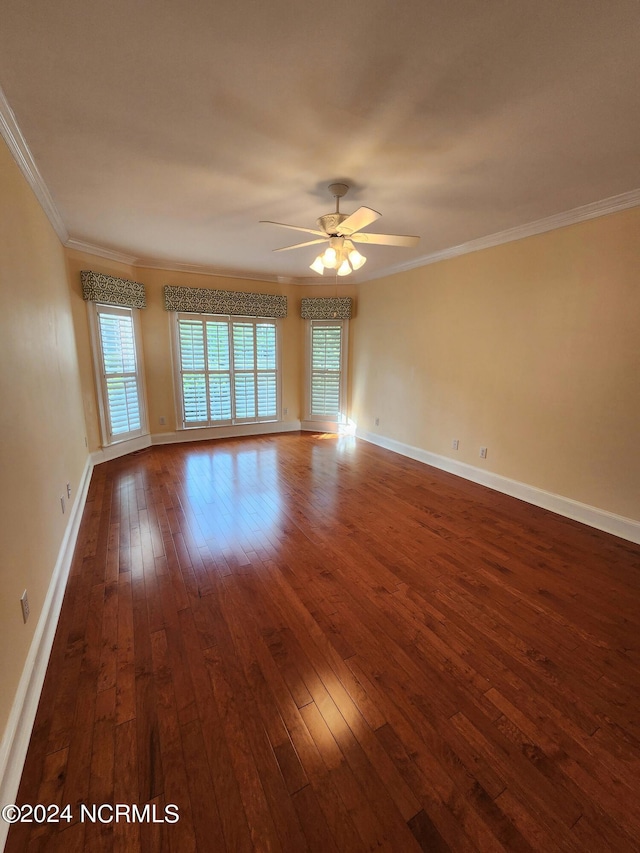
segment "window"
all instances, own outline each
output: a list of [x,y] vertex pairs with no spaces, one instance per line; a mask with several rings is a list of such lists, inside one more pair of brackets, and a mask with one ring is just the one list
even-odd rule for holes
[[137,329],[136,309],[92,303],[88,303],[92,316],[92,328],[94,344],[94,357],[99,388],[100,413],[104,444],[108,445],[141,435],[146,432],[146,423],[143,388],[138,345],[139,335]]
[[181,402],[181,420],[183,428],[279,420],[277,329],[276,320],[256,318],[233,318],[214,315],[177,314],[177,333],[176,337],[179,380],[178,385]]
[[343,423],[346,419],[346,403],[344,362],[346,349],[347,320],[309,320],[308,325],[308,412],[309,420],[336,423]]

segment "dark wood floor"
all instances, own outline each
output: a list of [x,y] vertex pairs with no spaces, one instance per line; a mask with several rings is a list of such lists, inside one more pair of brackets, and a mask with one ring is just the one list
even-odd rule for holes
[[[72,821],[54,826],[14,825],[6,851],[278,851],[501,851],[640,851],[640,548],[352,438],[291,434],[156,448],[96,467],[21,786],[19,803],[71,804]],[[159,821],[170,803],[179,808],[178,823],[81,822],[80,804],[153,804]]]

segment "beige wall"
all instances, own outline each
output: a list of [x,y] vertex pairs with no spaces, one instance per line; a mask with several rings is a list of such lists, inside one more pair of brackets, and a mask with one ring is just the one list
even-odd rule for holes
[[[2,485],[0,492],[0,731],[4,731],[63,538],[69,515],[61,513],[60,496],[66,496],[66,482],[71,484],[73,500],[80,483],[87,457],[78,368],[63,249],[39,204],[16,165],[4,142],[0,140],[0,399],[0,469]],[[23,624],[19,599],[26,587],[32,611],[27,625]]]
[[[463,462],[629,518],[640,519],[640,209],[636,208],[358,286],[357,318],[352,325],[352,415],[360,429]],[[486,461],[479,458],[480,445],[489,447]],[[457,453],[450,448],[453,437],[461,442]]]

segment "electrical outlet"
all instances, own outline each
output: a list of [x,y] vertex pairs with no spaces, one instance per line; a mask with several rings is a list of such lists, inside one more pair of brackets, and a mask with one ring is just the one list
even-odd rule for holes
[[71,487],[70,483],[67,483],[66,486],[67,495],[67,499],[70,499],[71,497]]
[[60,496],[60,498],[61,510],[64,515],[65,512],[65,501],[64,496]]
[[286,406],[283,410],[283,413],[285,416],[288,415],[288,409]]
[[30,610],[29,603],[28,599],[27,590],[25,589],[20,599],[21,606],[22,610],[23,620],[25,624],[29,618]]
[[484,459],[488,458],[487,457],[487,447],[480,447],[480,449],[479,456]]
[[160,416],[159,420],[159,424],[161,425],[165,425],[166,424],[166,420],[165,416]]
[[380,421],[378,416],[377,418],[376,416],[375,421],[375,426],[379,426]]
[[459,440],[457,439],[453,439],[452,442],[452,449],[457,450],[459,449]]

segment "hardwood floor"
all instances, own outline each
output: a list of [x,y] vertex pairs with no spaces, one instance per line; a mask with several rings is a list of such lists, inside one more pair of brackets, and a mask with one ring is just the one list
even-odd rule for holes
[[[71,820],[57,825],[15,824],[6,851],[289,851],[556,851],[640,851],[640,547],[351,438],[288,435],[158,447],[95,468],[70,577],[17,802],[70,805]],[[141,822],[80,820],[80,807],[115,803],[144,808],[159,821],[178,807],[178,822]]]

